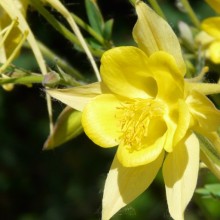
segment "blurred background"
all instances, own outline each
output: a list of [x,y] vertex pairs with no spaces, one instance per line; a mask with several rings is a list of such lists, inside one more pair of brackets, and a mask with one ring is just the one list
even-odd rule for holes
[[[56,149],[43,152],[42,147],[49,133],[47,111],[44,91],[42,85],[34,85],[30,88],[23,86],[16,86],[13,91],[7,92],[0,87],[0,219],[5,220],[76,220],[81,219],[90,220],[101,219],[101,202],[104,182],[116,149],[104,149],[95,145],[83,134]],[[93,71],[85,55],[75,50],[73,45],[56,32],[37,11],[30,9],[28,13],[28,21],[37,38],[63,58],[80,70],[83,75],[90,81],[94,80]],[[117,214],[113,219],[118,220],[125,219],[132,220],[139,219],[166,220],[170,219],[166,204],[165,191],[161,174],[159,175],[147,191]],[[114,18],[113,41],[115,45],[134,45],[131,34],[132,28],[136,19],[134,10],[127,0],[98,0],[99,5],[105,19]],[[220,203],[218,199],[205,199],[196,193],[186,212],[186,220],[215,220],[220,219]],[[177,22],[181,19],[188,20],[187,16],[179,12],[175,6],[175,1],[164,1],[159,1],[172,26],[176,28]],[[39,70],[29,50],[23,49],[21,57],[15,61],[16,65],[37,72]],[[85,21],[87,21],[84,2],[80,0],[64,0],[64,4]],[[207,17],[211,11],[202,1],[190,1],[198,13],[199,18]],[[214,183],[218,181],[206,170],[201,170],[198,185],[202,186],[208,183]],[[65,106],[59,102],[54,102],[53,111],[55,118]],[[53,68],[56,63],[55,58],[53,62],[47,64]],[[62,17],[54,12],[57,17],[63,22]]]

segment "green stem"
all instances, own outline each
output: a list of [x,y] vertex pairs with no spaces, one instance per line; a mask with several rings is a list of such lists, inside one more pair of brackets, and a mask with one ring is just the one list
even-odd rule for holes
[[181,0],[182,5],[183,5],[185,10],[186,10],[188,14],[191,19],[191,20],[193,23],[197,28],[200,28],[200,22],[197,17],[189,3],[188,0]]
[[161,8],[157,2],[156,0],[148,0],[152,7],[155,11],[155,12],[166,20],[167,20],[166,17],[163,12]]
[[[77,79],[81,80],[85,80],[85,78],[81,75],[79,71],[74,68],[70,65],[64,60],[56,54],[43,44],[42,43],[38,41],[38,45],[41,51],[46,58],[53,61],[59,66],[66,72],[71,75]],[[25,43],[23,46],[26,48],[30,49],[30,48],[29,44]]]
[[105,42],[104,38],[95,31],[93,30],[95,29],[93,29],[80,18],[73,13],[70,14],[73,16],[73,17],[76,23],[82,28],[86,31],[100,43],[103,45],[105,44]]
[[[63,25],[58,21],[57,20],[49,11],[45,9],[42,3],[38,0],[30,0],[30,2],[47,21],[60,33],[66,38],[74,44],[75,44],[80,47],[81,47],[81,45],[79,41],[76,36]],[[103,53],[103,51],[101,50],[95,50],[90,47],[89,48],[90,50],[94,56],[101,57]]]
[[20,84],[27,84],[38,83],[42,83],[42,81],[44,77],[44,76],[40,74],[38,75],[34,75],[21,77],[15,78],[0,78],[0,85],[11,83]]

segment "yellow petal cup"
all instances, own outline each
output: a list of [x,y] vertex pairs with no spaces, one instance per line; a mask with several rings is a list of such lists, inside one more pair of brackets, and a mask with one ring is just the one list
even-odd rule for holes
[[[160,168],[162,168],[169,211],[173,219],[179,220],[184,219],[184,210],[192,197],[196,186],[200,159],[200,144],[195,133],[205,136],[219,149],[219,139],[216,131],[220,124],[220,112],[205,95],[220,92],[220,86],[216,84],[190,83],[184,80],[186,68],[182,57],[180,45],[176,36],[167,22],[160,17],[143,2],[137,1],[136,6],[138,20],[134,28],[133,35],[139,47],[126,46],[113,48],[104,53],[101,60],[101,83],[97,83],[65,90],[48,90],[49,94],[75,109],[82,111],[82,124],[85,132],[91,140],[100,146],[106,148],[118,146],[117,152],[106,180],[104,191],[102,216],[103,220],[109,219],[119,210],[145,191],[154,179]],[[204,161],[215,174],[219,174],[219,167],[215,164],[203,152]]]

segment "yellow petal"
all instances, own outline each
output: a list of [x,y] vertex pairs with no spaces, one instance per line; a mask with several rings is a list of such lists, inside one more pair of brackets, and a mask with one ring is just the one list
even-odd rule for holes
[[150,97],[155,95],[157,91],[157,87],[154,80],[149,75],[146,70],[148,63],[148,58],[144,52],[137,48],[130,46],[125,47],[117,47],[109,50],[103,54],[101,61],[101,76],[103,81],[112,92],[122,96],[133,98],[133,97],[146,98]]
[[198,140],[194,134],[191,134],[185,141],[181,143],[175,148],[173,152],[168,154],[165,160],[163,167],[163,173],[165,184],[167,201],[170,214],[174,220],[184,220],[184,211],[192,197],[196,186],[198,174],[199,166],[199,144]]
[[146,165],[133,168],[127,168],[122,166],[116,157],[115,157],[105,183],[103,199],[102,220],[108,220],[117,212],[123,207],[130,203],[143,192],[145,191],[152,182],[161,166],[164,156],[164,151],[155,161],[151,163]]
[[118,158],[122,165],[126,167],[134,167],[151,163],[153,161],[160,155],[163,150],[166,137],[164,134],[167,128],[165,124],[162,120],[159,120],[155,123],[151,122],[148,126],[148,134],[144,143],[144,140],[140,149],[134,150],[129,146],[127,146],[122,143],[119,145],[117,153]]
[[203,21],[201,25],[201,28],[209,34],[215,38],[220,39],[220,30],[219,26],[220,24],[220,17],[210,17],[212,18],[208,18]]
[[49,95],[56,99],[73,108],[79,111],[82,111],[86,104],[93,98],[101,93],[100,83],[95,83],[87,85],[76,87],[75,87],[68,89],[53,89],[49,90],[49,89],[46,91]]
[[195,43],[199,45],[200,46],[201,44],[204,48],[205,47],[212,42],[214,42],[212,41],[216,39],[214,38],[206,32],[204,31],[200,31],[195,37]]
[[205,0],[213,9],[214,10],[219,13],[220,13],[220,1],[218,0]]
[[82,124],[85,132],[88,137],[94,142],[98,145],[102,147],[112,147],[118,145],[118,138],[120,134],[119,131],[120,127],[116,117],[116,112],[117,108],[121,106],[120,102],[114,95],[108,94],[104,94],[98,96],[89,102],[84,109],[82,117]]
[[155,79],[157,84],[158,89],[158,93],[157,96],[159,99],[166,100],[166,102],[176,102],[178,99],[183,97],[184,81],[178,66],[177,65],[174,58],[169,54],[165,52],[161,51],[158,51],[151,55],[149,59],[149,63],[147,69]]
[[217,64],[219,64],[220,62],[220,41],[216,41],[214,42],[209,46],[207,55],[210,59],[211,61]]
[[189,128],[190,124],[191,116],[188,107],[185,102],[181,99],[179,99],[177,104],[176,107],[172,106],[173,110],[173,111],[170,112],[170,114],[165,115],[164,118],[166,122],[167,128],[166,137],[166,141],[164,147],[164,148],[167,152],[171,152],[174,150],[173,149],[180,140],[183,139],[187,132]]
[[220,124],[220,112],[208,98],[202,94],[194,91],[195,92],[191,92],[190,96],[187,97],[187,100],[186,100],[189,107],[191,113],[193,117],[197,122],[198,123],[198,127],[204,130],[209,131],[216,131]]
[[175,59],[180,69],[182,74],[184,75],[186,70],[185,64],[183,59],[179,42],[177,37],[168,23],[164,19],[159,16],[149,7],[141,1],[137,1],[136,6],[136,10],[138,17],[137,22],[133,30],[133,36],[139,47],[149,56],[153,53],[160,50],[164,51],[172,55]]
[[174,133],[175,135],[178,120],[177,116],[178,112],[177,114],[165,115],[164,118],[166,122],[167,128],[166,136],[166,140],[164,146],[165,151],[170,152],[174,151],[173,150],[173,146],[174,146],[173,142],[174,138]]
[[176,131],[174,137],[174,141],[173,145],[175,146],[186,134],[188,130],[189,129],[191,116],[187,105],[184,101],[180,99],[178,102],[178,119]]

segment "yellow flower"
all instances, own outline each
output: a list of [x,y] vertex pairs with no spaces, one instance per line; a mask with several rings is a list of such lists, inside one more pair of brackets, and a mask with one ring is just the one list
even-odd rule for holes
[[108,219],[121,208],[132,201],[150,185],[162,165],[163,173],[166,188],[167,200],[171,216],[175,219],[183,219],[184,210],[192,196],[196,185],[199,166],[199,143],[193,131],[204,134],[214,132],[220,124],[220,113],[205,96],[186,84],[184,80],[185,67],[177,39],[168,25],[144,4],[140,2],[136,7],[139,19],[134,29],[134,37],[140,48],[130,47],[120,47],[107,51],[103,56],[101,60],[102,94],[91,100],[83,110],[82,123],[86,134],[98,145],[105,147],[112,147],[118,145],[117,152],[106,181],[103,199],[103,219]]
[[[98,145],[106,148],[118,146],[117,152],[106,180],[103,198],[102,220],[110,219],[116,212],[129,203],[147,189],[154,179],[161,167],[163,174],[166,190],[167,201],[170,214],[176,220],[184,219],[184,211],[192,196],[196,186],[200,159],[200,145],[196,133],[205,137],[211,142],[219,147],[220,142],[216,131],[220,123],[220,112],[205,95],[207,94],[219,92],[219,85],[215,85],[196,83],[189,83],[184,80],[185,70],[185,64],[182,57],[180,45],[176,36],[169,25],[146,5],[141,2],[137,2],[136,9],[138,16],[138,20],[134,28],[133,36],[139,48],[129,46],[117,47],[105,52],[101,60],[101,72],[102,82],[70,89],[58,90],[48,90],[49,94],[72,107],[82,111],[82,124],[88,137]],[[202,152],[202,159],[217,176],[220,172],[219,164],[214,163],[207,152]]]
[[[11,54],[16,47],[19,42],[21,38],[21,36],[20,38],[21,32],[18,27],[14,27],[9,34],[3,45],[0,50],[1,50],[0,61],[2,63],[4,63]],[[9,27],[12,21],[12,20],[9,16],[0,5],[0,32],[6,28]],[[27,0],[14,0],[14,4],[21,13],[25,16],[26,16],[27,4],[28,6]],[[1,35],[0,37],[0,42],[1,40]]]
[[[25,39],[27,34],[28,33],[22,33],[17,26],[18,26],[18,19],[11,19],[9,15],[6,12],[1,6],[1,3],[0,5],[0,64],[3,64],[0,69],[0,74],[2,78],[9,78],[8,76],[2,73],[3,71],[11,62],[18,54],[20,51],[21,45]],[[14,0],[13,3],[14,5],[21,14],[25,17],[28,4],[27,0]],[[13,89],[13,84],[8,84],[3,85],[3,89],[10,91]]]
[[[86,134],[97,144],[104,147],[110,147],[119,145],[117,154],[120,161],[125,167],[133,167],[143,165],[153,161],[158,157],[163,150],[169,152],[173,152],[173,147],[179,140],[185,136],[190,122],[189,120],[182,122],[182,129],[178,129],[178,121],[180,117],[186,118],[189,111],[183,102],[184,96],[184,81],[182,76],[173,57],[167,53],[160,51],[154,53],[149,57],[140,49],[133,47],[120,47],[109,50],[105,53],[101,60],[101,74],[103,82],[103,94],[96,97],[87,104],[83,112],[83,124]],[[186,113],[179,111],[180,107],[186,109]],[[180,132],[175,134],[176,129]]]
[[[217,64],[220,63],[220,17],[212,17],[204,20],[201,25],[202,29],[204,30],[206,34],[205,38],[204,37],[204,33],[202,36],[202,42],[205,39],[207,39],[207,44],[208,42],[207,48],[207,52],[206,56],[213,62]],[[201,38],[201,34],[199,38],[198,36],[197,39]]]
[[[197,41],[199,42],[205,47],[206,51],[206,56],[213,62],[217,64],[220,63],[220,17],[211,17],[206,19],[201,23],[201,27],[204,32],[200,33],[197,37]],[[220,1],[216,0],[206,0],[206,1],[215,11],[220,12]]]

